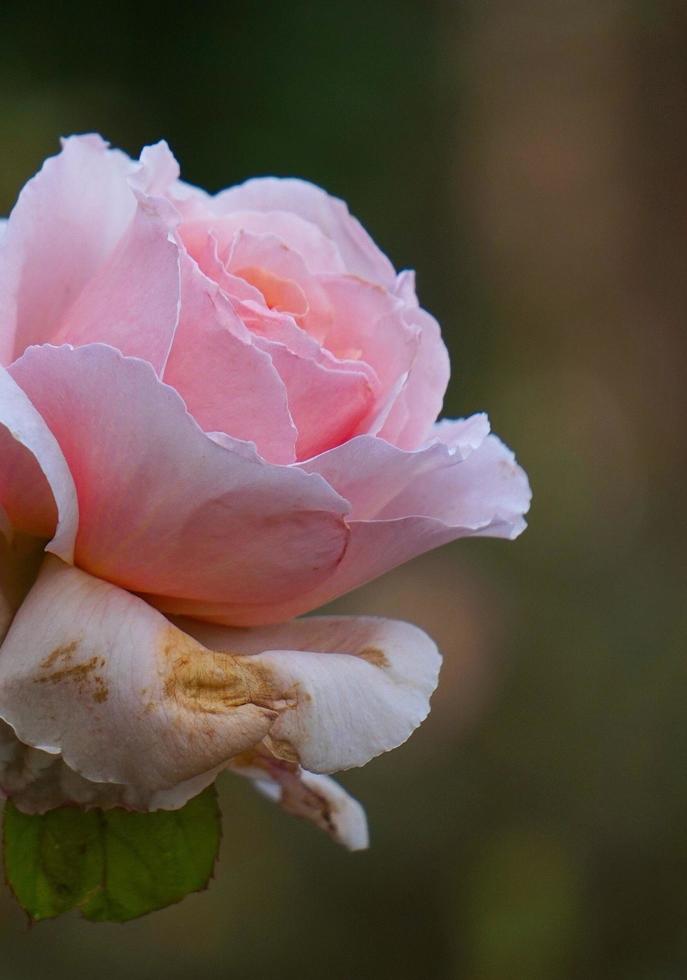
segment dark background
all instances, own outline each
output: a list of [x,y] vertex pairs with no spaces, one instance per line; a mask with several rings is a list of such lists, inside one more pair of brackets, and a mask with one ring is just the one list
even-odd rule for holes
[[442,683],[428,722],[405,747],[342,779],[366,804],[374,841],[368,854],[348,855],[313,830],[272,809],[239,780],[223,779],[224,840],[217,878],[207,893],[127,926],[91,926],[75,916],[29,929],[6,893],[0,903],[0,972],[4,980],[42,977],[165,978],[459,978],[463,980],[676,980],[687,976],[687,751],[685,567],[684,318],[687,295],[687,5],[646,0],[470,0],[439,3],[404,0],[281,0],[277,2],[173,4],[4,3],[0,9],[0,215],[64,133],[97,130],[130,153],[163,136],[171,143],[187,179],[214,190],[256,173],[306,176],[345,199],[397,265],[417,268],[421,300],[441,321],[455,368],[446,413],[457,416],[484,409],[531,475],[535,495],[530,528],[517,544],[468,540],[423,558],[337,603],[339,609],[409,618],[433,633],[446,655]]

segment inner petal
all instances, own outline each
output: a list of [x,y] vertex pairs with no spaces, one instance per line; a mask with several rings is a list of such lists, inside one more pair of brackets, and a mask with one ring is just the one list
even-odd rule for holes
[[259,290],[269,308],[289,313],[295,317],[305,317],[309,309],[308,301],[304,292],[295,281],[277,276],[263,267],[255,266],[248,266],[236,270],[235,274],[252,285]]

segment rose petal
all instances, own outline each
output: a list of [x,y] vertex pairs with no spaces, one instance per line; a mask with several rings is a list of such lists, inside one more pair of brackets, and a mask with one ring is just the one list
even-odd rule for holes
[[349,212],[344,202],[329,195],[317,186],[301,179],[267,177],[252,179],[221,192],[214,199],[213,204],[218,215],[237,211],[290,212],[315,225],[336,245],[349,273],[390,286],[395,282],[395,272],[388,258],[381,252],[361,225]]
[[214,656],[139,598],[50,557],[15,618],[0,650],[0,714],[22,742],[51,754],[61,754],[67,766],[88,780],[125,785],[127,803],[136,807],[156,793],[220,768],[231,756],[251,748],[266,735],[275,717],[258,665],[229,656]]
[[31,348],[12,367],[12,373],[34,402],[59,442],[74,478],[79,496],[80,524],[76,553],[79,566],[131,590],[207,601],[270,602],[309,589],[338,563],[347,543],[346,504],[320,476],[266,463],[239,442],[233,451],[229,438],[221,447],[201,431],[174,390],[159,381],[148,363],[122,355],[103,344],[77,348]]
[[308,459],[348,439],[369,413],[374,400],[374,389],[365,373],[325,365],[322,359],[312,359],[293,353],[284,345],[257,338],[255,344],[268,353],[286,388],[289,410],[298,431],[296,449],[297,459]]
[[329,577],[323,577],[315,590],[283,603],[237,607],[220,603],[163,602],[164,611],[239,625],[278,622],[316,608],[424,552],[461,537],[486,536],[513,539],[523,531],[531,495],[527,476],[515,462],[512,452],[493,435],[485,436],[488,429],[485,415],[441,425],[436,429],[441,438],[418,452],[407,452],[373,437],[361,436],[298,466],[304,470],[322,475],[351,505],[349,524],[351,535],[345,555]]
[[167,195],[176,191],[180,173],[179,165],[165,140],[161,140],[154,144],[144,147],[140,155],[139,165],[129,179],[130,186],[145,196],[156,196]]
[[[356,358],[371,366],[380,381],[378,396],[379,406],[382,410],[390,397],[393,402],[404,385],[416,359],[420,342],[419,332],[406,321],[404,308],[398,299],[381,287],[349,277],[325,277],[324,284],[334,312],[329,331],[323,339],[324,346],[338,358]],[[386,415],[390,406],[381,414]],[[368,425],[360,431],[368,431]],[[428,421],[434,422],[436,415]]]
[[211,650],[230,651],[260,665],[286,700],[270,728],[268,745],[273,754],[313,772],[327,773],[366,764],[370,759],[403,743],[428,714],[430,697],[437,684],[440,657],[434,643],[424,632],[408,623],[365,617],[313,617],[273,626],[242,630],[184,620],[183,627]]
[[125,179],[133,165],[123,154],[110,150],[99,136],[81,136],[64,140],[61,154],[47,160],[38,174],[26,184],[9,219],[0,254],[0,330],[2,363],[8,363],[29,345],[47,341],[67,310],[110,253],[130,222],[136,207],[136,201]]
[[228,274],[251,284],[257,289],[268,308],[290,313],[307,332],[319,342],[328,334],[335,311],[320,277],[311,273],[303,257],[274,234],[257,235],[246,231],[238,231],[229,239],[225,239],[223,227],[213,226],[212,234],[220,257]]
[[127,355],[140,357],[150,362],[160,374],[167,359],[179,316],[180,278],[178,249],[169,239],[168,223],[151,205],[139,206],[130,225],[106,263],[86,285],[76,301],[65,313],[63,323],[50,339],[56,344],[68,343],[77,346],[95,342],[106,342]]
[[250,631],[192,625],[210,644],[202,645],[134,595],[49,556],[36,582],[15,617],[0,650],[0,715],[24,744],[61,757],[69,768],[90,781],[123,784],[127,805],[146,806],[160,791],[175,788],[176,805],[180,805],[180,784],[212,776],[237,755],[257,747],[267,735],[270,752],[292,764],[300,759],[308,770],[327,771],[358,765],[404,741],[426,716],[441,660],[431,639],[411,625],[372,619],[325,618],[297,621],[279,627]]
[[180,321],[163,378],[181,394],[189,410],[201,427],[207,431],[221,431],[236,438],[253,442],[264,459],[281,464],[294,461],[297,431],[290,413],[285,386],[268,354],[254,344],[250,335],[237,318],[229,302],[187,255],[182,261],[182,299]]
[[0,368],[0,485],[0,504],[12,528],[32,535],[53,539],[47,549],[68,561],[72,560],[78,521],[78,507],[73,479],[56,439],[26,395],[4,368]]
[[13,801],[14,805],[25,813],[40,814],[57,807],[75,805],[84,809],[122,807],[144,810],[177,809],[215,780],[216,772],[210,772],[166,790],[137,792],[134,787],[112,782],[105,783],[88,780],[67,766],[61,757],[29,746],[19,741],[9,725],[0,721],[0,796]]
[[321,273],[344,274],[347,270],[336,245],[314,224],[286,211],[261,212],[256,210],[229,212],[211,222],[206,215],[202,221],[186,224],[182,232],[186,240],[186,230],[192,236],[204,231],[210,223],[215,234],[224,241],[230,241],[237,233],[246,232],[255,235],[267,235],[276,236],[291,249],[300,254],[310,273],[315,274]]
[[418,346],[411,366],[401,389],[377,434],[403,449],[416,449],[427,437],[441,409],[450,374],[449,356],[441,335],[440,327],[434,318],[425,311],[418,308],[406,308],[403,314],[405,322],[415,327],[418,338]]
[[255,788],[269,799],[279,804],[287,812],[313,823],[331,836],[334,841],[353,851],[364,849],[370,846],[366,818],[362,806],[337,783],[326,775],[309,773],[296,764],[277,759],[265,750],[257,750],[233,759],[230,767],[231,771],[251,780]]

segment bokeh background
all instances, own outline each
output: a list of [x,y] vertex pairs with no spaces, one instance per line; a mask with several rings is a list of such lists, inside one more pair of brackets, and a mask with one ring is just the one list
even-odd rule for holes
[[530,528],[519,542],[466,541],[425,557],[338,602],[337,609],[410,618],[434,635],[446,654],[442,682],[429,720],[405,747],[342,779],[366,804],[374,839],[370,852],[349,856],[308,826],[281,815],[236,778],[223,780],[224,840],[216,879],[207,893],[127,926],[91,926],[74,916],[30,929],[5,892],[0,902],[0,972],[4,980],[48,977],[157,978],[417,978],[475,980],[676,980],[687,976],[687,745],[685,569],[684,315],[687,291],[687,5],[656,0],[287,0],[186,4],[5,3],[0,8],[0,215],[64,133],[97,130],[134,155],[145,142],[168,138],[188,180],[214,190],[256,173],[304,175],[346,199],[397,266],[417,268],[421,300],[441,321],[455,368],[445,410],[453,416],[484,409],[531,475],[535,495]]

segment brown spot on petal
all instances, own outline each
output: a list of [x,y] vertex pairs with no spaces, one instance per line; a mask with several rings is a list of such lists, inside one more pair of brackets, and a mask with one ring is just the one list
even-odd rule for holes
[[40,662],[39,666],[43,669],[48,669],[54,665],[59,659],[69,660],[78,647],[80,641],[74,640],[71,642],[57,646],[53,651]]
[[97,703],[103,703],[108,699],[109,693],[108,689],[104,681],[99,676],[94,678],[95,689],[93,695],[93,700]]
[[171,626],[164,634],[161,645],[164,676],[164,696],[181,704],[188,710],[218,713],[247,704],[273,709],[285,707],[285,694],[278,686],[269,669],[252,658],[208,650],[192,638]]
[[272,765],[267,768],[272,777],[281,787],[280,804],[285,811],[295,816],[309,821],[337,840],[338,831],[333,803],[323,794],[302,780],[302,770],[283,765],[278,768]]
[[291,764],[300,764],[300,759],[298,753],[290,741],[283,739],[278,739],[268,735],[264,740],[265,747],[278,759]]
[[358,656],[362,659],[373,665],[381,668],[385,668],[389,666],[389,661],[383,650],[373,646],[365,648],[358,653]]
[[36,679],[37,683],[58,683],[66,679],[80,681],[88,677],[99,665],[99,657],[93,656],[89,660],[76,664],[70,666],[66,666]]
[[[73,641],[58,647],[42,660],[40,665],[43,670],[50,671],[35,679],[36,683],[45,684],[74,683],[79,694],[90,692],[95,703],[101,703],[108,699],[109,693],[106,685],[103,679],[94,672],[99,668],[104,667],[106,662],[103,657],[95,655],[85,661],[78,663],[73,663],[74,654],[78,646],[78,641]],[[49,669],[58,665],[59,662],[63,665],[54,670]]]

